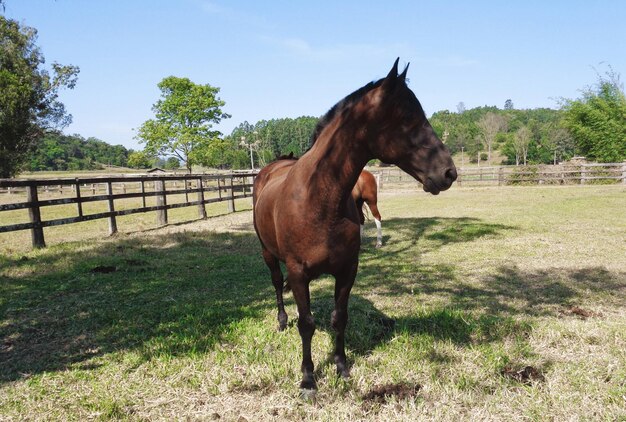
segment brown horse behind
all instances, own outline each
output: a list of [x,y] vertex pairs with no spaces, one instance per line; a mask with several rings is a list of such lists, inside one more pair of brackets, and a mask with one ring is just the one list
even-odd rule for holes
[[432,129],[418,100],[406,84],[406,70],[399,76],[397,60],[386,78],[368,84],[341,100],[320,121],[313,136],[314,144],[299,160],[287,159],[273,162],[260,171],[254,182],[254,226],[261,243],[263,257],[270,271],[277,298],[279,329],[286,329],[287,317],[283,302],[283,277],[278,261],[284,262],[287,270],[287,282],[291,289],[298,309],[298,328],[302,341],[303,356],[301,368],[303,376],[300,386],[305,390],[315,389],[314,367],[311,355],[311,342],[316,323],[311,313],[309,285],[312,280],[325,273],[335,277],[335,306],[331,316],[331,325],[336,331],[334,358],[338,373],[346,378],[349,374],[345,352],[345,330],[348,318],[348,299],[357,273],[360,242],[358,213],[351,192],[365,164],[375,157],[386,163],[394,163],[422,183],[424,190],[436,194],[449,188],[456,178],[456,170],[449,153]]
[[352,190],[352,196],[356,204],[361,227],[361,238],[363,237],[363,233],[365,218],[363,207],[366,202],[374,218],[377,229],[377,241],[375,246],[378,248],[382,246],[382,219],[377,206],[377,192],[378,190],[376,180],[373,174],[366,170],[363,170],[360,175],[355,185]]

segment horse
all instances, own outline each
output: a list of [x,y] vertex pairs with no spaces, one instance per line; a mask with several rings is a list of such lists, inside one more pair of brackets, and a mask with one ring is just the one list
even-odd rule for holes
[[[449,188],[457,176],[456,168],[447,149],[434,132],[416,96],[406,85],[408,66],[398,75],[398,58],[385,78],[365,85],[335,104],[319,121],[314,131],[312,147],[298,159],[276,160],[260,170],[253,183],[253,224],[261,245],[263,259],[269,269],[276,294],[278,329],[282,331],[287,327],[287,315],[284,308],[283,291],[288,287],[292,292],[298,311],[297,325],[302,345],[301,380],[300,387],[304,396],[317,390],[311,351],[311,342],[316,327],[310,304],[310,282],[324,273],[335,277],[334,308],[331,314],[331,325],[335,331],[334,360],[338,375],[348,379],[349,373],[345,351],[345,331],[348,319],[348,300],[357,273],[360,244],[360,226],[356,205],[350,193],[367,161],[376,158],[385,163],[393,163],[423,184],[423,190],[435,195]],[[285,281],[278,261],[285,263],[287,277]]]
[[377,185],[376,180],[373,174],[366,170],[362,170],[352,191],[352,196],[355,202],[359,216],[361,238],[363,237],[363,233],[365,218],[363,207],[365,202],[367,204],[374,218],[377,229],[377,236],[376,247],[378,248],[382,247],[382,219],[377,206]]

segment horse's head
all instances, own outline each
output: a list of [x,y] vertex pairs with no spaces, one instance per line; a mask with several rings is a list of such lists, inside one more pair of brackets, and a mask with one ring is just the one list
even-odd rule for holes
[[381,123],[376,136],[370,137],[369,148],[374,156],[384,162],[395,164],[422,183],[424,190],[436,195],[441,191],[448,189],[457,177],[457,172],[449,152],[432,128],[417,98],[405,83],[408,65],[402,73],[398,76],[398,60],[379,86],[368,93],[369,101],[369,116]]

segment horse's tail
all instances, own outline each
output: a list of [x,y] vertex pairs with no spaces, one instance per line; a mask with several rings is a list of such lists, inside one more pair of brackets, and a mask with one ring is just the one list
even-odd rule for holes
[[367,220],[367,221],[371,221],[370,214],[370,209],[369,204],[365,201],[364,200],[364,204],[367,204],[367,207],[363,207],[361,208],[365,209],[364,216]]

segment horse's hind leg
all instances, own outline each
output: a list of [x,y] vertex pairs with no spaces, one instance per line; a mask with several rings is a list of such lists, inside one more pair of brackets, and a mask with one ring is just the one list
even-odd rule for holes
[[356,201],[357,210],[360,223],[360,236],[361,240],[363,239],[364,229],[365,215],[364,217],[363,206],[364,202],[363,199],[358,198]]
[[349,369],[346,362],[345,345],[345,330],[348,319],[348,303],[350,292],[355,280],[358,265],[358,261],[355,261],[351,268],[344,273],[336,275],[335,292],[335,308],[331,316],[331,326],[336,330],[336,335],[334,359],[337,366],[337,373],[345,378],[349,377]]
[[379,211],[377,207],[377,201],[367,201],[368,206],[374,218],[377,229],[377,238],[376,247],[382,247],[382,225],[381,221],[382,219]]
[[288,317],[284,309],[283,292],[283,276],[278,259],[267,250],[263,248],[263,257],[269,269],[270,269],[272,282],[275,288],[278,311],[278,315],[277,317],[279,324],[279,332],[286,329]]

